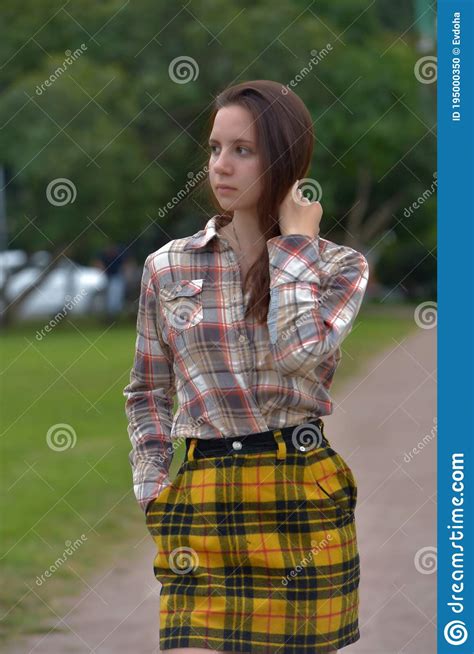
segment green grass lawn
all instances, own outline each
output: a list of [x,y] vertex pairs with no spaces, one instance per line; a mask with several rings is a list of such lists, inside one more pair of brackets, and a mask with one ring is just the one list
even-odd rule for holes
[[[1,501],[2,510],[1,535],[3,582],[0,592],[1,611],[4,617],[1,637],[38,630],[42,618],[56,619],[55,612],[60,614],[62,596],[87,590],[83,580],[92,570],[109,565],[115,547],[133,537],[137,541],[146,535],[144,519],[133,494],[128,454],[130,450],[122,391],[128,382],[135,341],[135,324],[120,324],[110,328],[79,322],[59,325],[41,341],[36,338],[36,328],[43,325],[21,325],[2,335],[2,359],[1,452],[2,470]],[[333,389],[356,370],[367,357],[394,344],[416,328],[410,308],[381,313],[369,305],[361,311],[352,332],[343,345],[343,356]],[[48,444],[48,430],[58,424],[66,425],[64,437],[53,438],[54,448]],[[176,452],[171,473],[172,478],[183,456],[182,448]],[[71,439],[71,447],[62,446]]]

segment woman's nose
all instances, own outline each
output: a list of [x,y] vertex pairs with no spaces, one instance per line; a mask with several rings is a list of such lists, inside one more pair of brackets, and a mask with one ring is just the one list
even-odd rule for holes
[[214,162],[213,166],[215,171],[219,173],[229,173],[230,171],[230,164],[226,155],[222,153],[221,153]]

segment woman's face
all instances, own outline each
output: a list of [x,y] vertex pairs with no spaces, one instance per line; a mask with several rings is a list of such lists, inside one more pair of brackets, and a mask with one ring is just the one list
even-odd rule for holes
[[[217,112],[209,140],[210,153],[209,168],[209,178],[212,189],[221,207],[226,210],[250,210],[255,208],[262,189],[262,174],[260,157],[257,150],[256,131],[251,114],[244,107],[233,105],[222,108]],[[220,190],[218,185],[225,185],[233,188],[229,190]]]

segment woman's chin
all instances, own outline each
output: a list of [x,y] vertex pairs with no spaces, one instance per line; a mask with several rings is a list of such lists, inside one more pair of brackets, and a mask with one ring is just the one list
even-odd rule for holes
[[227,198],[219,197],[218,199],[219,205],[220,205],[222,209],[230,210],[234,210],[238,208],[236,201],[231,198]]

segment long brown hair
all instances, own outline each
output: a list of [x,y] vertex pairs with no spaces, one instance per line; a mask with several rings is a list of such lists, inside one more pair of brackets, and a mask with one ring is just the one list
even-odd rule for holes
[[[216,96],[209,122],[209,134],[212,128],[216,114],[221,108],[231,105],[240,105],[249,111],[253,118],[257,135],[257,147],[262,161],[262,192],[257,204],[257,218],[260,230],[265,236],[265,243],[260,256],[249,270],[244,281],[244,292],[250,289],[249,302],[244,317],[253,316],[257,322],[264,323],[267,317],[270,298],[269,285],[269,260],[266,240],[281,234],[279,227],[278,213],[280,204],[295,181],[305,177],[311,163],[314,141],[314,135],[311,115],[302,100],[292,91],[282,84],[269,80],[255,80],[237,84],[225,89]],[[223,211],[213,193],[207,179],[212,204],[219,212],[217,222],[219,228],[233,217],[233,211]]]

